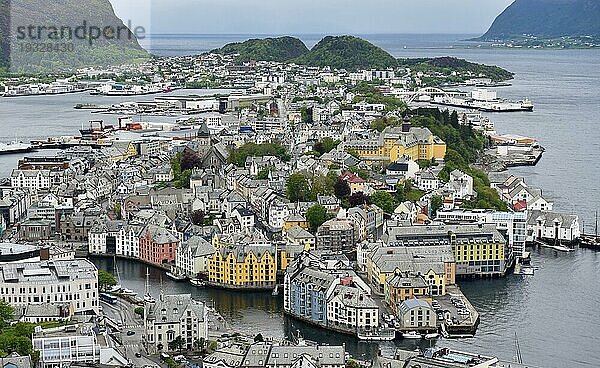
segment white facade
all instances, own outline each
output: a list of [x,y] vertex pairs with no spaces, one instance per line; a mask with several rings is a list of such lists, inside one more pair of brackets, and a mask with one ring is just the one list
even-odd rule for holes
[[42,337],[34,337],[32,341],[34,350],[40,351],[40,366],[44,368],[58,368],[68,366],[72,363],[100,363],[100,347],[97,342],[96,337],[91,330],[89,335],[69,335]]
[[337,285],[327,303],[327,324],[333,327],[338,327],[355,330],[365,330],[376,329],[379,325],[379,308],[366,292],[357,287]]
[[14,169],[11,175],[11,186],[14,188],[28,188],[34,191],[41,191],[50,189],[51,185],[51,175],[49,170],[18,170]]
[[100,311],[98,289],[98,272],[95,266],[86,259],[75,259],[73,260],[63,260],[6,264],[0,265],[0,298],[14,307],[24,307],[30,304],[53,303],[70,303],[75,314],[93,313],[98,315]]

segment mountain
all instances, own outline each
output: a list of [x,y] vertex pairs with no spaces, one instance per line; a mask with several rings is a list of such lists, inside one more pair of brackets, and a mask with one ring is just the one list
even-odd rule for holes
[[291,37],[281,37],[277,38],[252,39],[239,43],[230,43],[219,49],[210,52],[226,55],[235,54],[239,54],[238,61],[248,61],[252,60],[259,61],[270,61],[283,62],[300,56],[309,52],[305,44],[299,39]]
[[[3,14],[0,18],[0,61],[4,61],[4,66],[10,66],[11,71],[22,72],[56,71],[90,65],[114,65],[132,62],[149,57],[146,51],[141,48],[135,36],[131,34],[120,19],[116,16],[109,0],[0,0],[0,9]],[[98,29],[100,33],[97,38],[90,37],[93,27]],[[41,44],[52,45],[51,49],[38,50]],[[29,27],[33,27],[33,31],[29,33]],[[87,34],[82,33],[85,28]],[[76,33],[79,26],[80,32]]]
[[552,38],[566,36],[576,37],[587,36],[600,37],[600,0],[516,0],[497,17],[489,29],[479,40],[489,41],[500,40],[509,40],[521,38],[525,35],[534,36],[542,38]]
[[238,61],[267,61],[290,62],[310,66],[324,67],[329,66],[336,69],[356,70],[361,69],[384,69],[398,65],[396,59],[384,50],[362,39],[351,36],[328,36],[323,39],[310,50],[305,45],[301,40],[291,37],[253,39],[240,43],[230,43],[219,49],[211,51],[212,53],[229,54],[239,54]]
[[391,55],[382,49],[362,39],[351,36],[327,36],[318,43],[307,53],[291,61],[303,65],[323,67],[329,66],[335,69],[345,69],[349,70],[368,69],[385,69],[397,66],[397,60]]

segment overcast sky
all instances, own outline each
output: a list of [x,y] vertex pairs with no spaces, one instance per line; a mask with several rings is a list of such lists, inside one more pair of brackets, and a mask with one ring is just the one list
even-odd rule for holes
[[188,34],[275,34],[329,33],[336,34],[344,33],[357,34],[380,33],[463,33],[476,34],[485,32],[496,16],[514,0],[110,0],[120,18],[126,22],[131,19],[133,25],[143,25],[153,33]]

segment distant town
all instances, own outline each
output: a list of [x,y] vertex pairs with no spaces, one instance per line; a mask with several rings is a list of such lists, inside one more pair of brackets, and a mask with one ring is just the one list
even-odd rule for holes
[[[4,81],[4,98],[43,94],[92,93],[99,102],[69,107],[96,111],[98,119],[84,123],[79,133],[30,142],[4,142],[0,153],[25,152],[10,176],[0,183],[0,316],[2,324],[0,350],[12,353],[2,360],[20,367],[148,366],[228,368],[249,367],[532,367],[498,357],[444,348],[444,339],[474,337],[481,315],[461,291],[458,281],[470,278],[502,278],[512,273],[535,278],[528,247],[545,247],[568,253],[582,241],[578,215],[557,212],[542,191],[509,172],[512,166],[535,165],[545,152],[535,138],[495,131],[492,112],[534,111],[531,100],[509,101],[498,97],[494,87],[504,83],[482,73],[394,68],[351,71],[270,61],[239,62],[236,55],[212,53],[199,56],[159,58],[137,65],[83,69],[69,77],[45,81],[16,79]],[[161,271],[170,282],[190,283],[193,287],[226,289],[241,293],[262,291],[283,300],[285,314],[312,326],[366,341],[437,340],[436,346],[421,352],[397,350],[393,356],[378,355],[368,362],[349,355],[344,345],[324,345],[306,340],[300,334],[286,341],[274,341],[265,330],[250,336],[231,329],[216,307],[186,294],[170,294],[147,287],[142,295],[120,280],[119,270],[99,270],[89,259],[127,259]],[[103,103],[105,96],[131,96],[148,95],[147,100],[114,104]],[[220,91],[205,95],[169,93],[184,88],[212,88]],[[172,122],[158,123],[151,116],[172,117]],[[18,347],[7,340],[12,337],[22,342]]]

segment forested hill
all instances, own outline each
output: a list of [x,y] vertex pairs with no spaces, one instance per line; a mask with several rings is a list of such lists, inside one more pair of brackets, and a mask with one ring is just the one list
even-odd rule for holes
[[[14,71],[54,71],[90,65],[116,65],[140,60],[149,56],[140,46],[135,36],[131,37],[122,20],[117,17],[109,0],[20,0],[16,1],[0,0],[0,9],[2,14],[0,18],[0,59],[5,67],[10,63]],[[120,36],[105,37],[103,33],[90,44],[89,32],[87,37],[75,36],[70,38],[61,36],[52,38],[50,27],[69,29],[73,30],[85,24],[82,29],[90,30],[93,26],[103,30],[109,27],[114,30],[121,28]],[[45,50],[26,50],[24,48],[36,43],[52,44],[54,48]],[[26,31],[30,25],[34,27],[33,37]],[[37,37],[39,27],[44,27],[41,38]],[[59,31],[65,36],[68,32]]]
[[478,39],[489,41],[518,39],[525,35],[546,38],[552,38],[565,36],[576,37],[592,36],[593,37],[600,37],[600,0],[516,0],[497,17],[487,32]]

